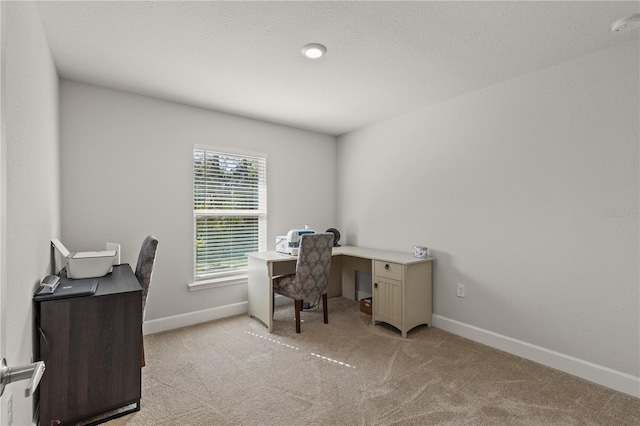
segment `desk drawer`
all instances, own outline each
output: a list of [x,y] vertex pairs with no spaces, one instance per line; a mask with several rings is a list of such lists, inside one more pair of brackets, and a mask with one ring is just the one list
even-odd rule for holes
[[398,264],[380,261],[375,261],[374,266],[374,275],[384,277],[400,281],[402,280],[402,270],[403,268],[401,264]]

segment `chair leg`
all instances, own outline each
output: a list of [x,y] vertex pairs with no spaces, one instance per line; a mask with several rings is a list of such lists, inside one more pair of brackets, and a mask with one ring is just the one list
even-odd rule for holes
[[322,295],[323,303],[324,323],[327,324],[328,322],[328,300],[327,293],[325,293]]
[[296,329],[296,333],[300,333],[300,324],[301,320],[300,319],[302,307],[302,301],[300,300],[295,300],[295,309]]
[[304,300],[302,298],[300,301],[300,311],[304,310],[303,309],[304,304]]

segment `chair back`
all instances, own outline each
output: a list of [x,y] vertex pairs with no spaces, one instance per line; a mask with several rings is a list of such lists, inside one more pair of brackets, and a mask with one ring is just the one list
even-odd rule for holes
[[327,292],[329,284],[329,278],[332,254],[334,235],[330,233],[320,233],[316,234],[308,234],[302,235],[300,243],[298,257],[296,267],[296,281],[301,293],[308,297],[321,295]]
[[142,288],[142,303],[143,319],[145,310],[147,297],[152,277],[158,243],[158,240],[152,236],[147,236],[144,241],[141,247],[136,267],[135,274]]

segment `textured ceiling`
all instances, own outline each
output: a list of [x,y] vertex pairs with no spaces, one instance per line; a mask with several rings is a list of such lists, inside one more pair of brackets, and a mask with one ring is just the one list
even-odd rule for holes
[[[611,34],[610,25],[614,20],[640,11],[640,2],[522,1],[500,2],[221,2],[206,1],[198,2],[63,2],[50,1],[37,3],[60,77],[320,132],[337,135],[407,112],[433,104],[639,37],[639,31]],[[300,53],[302,45],[311,42],[323,43],[329,51],[321,60],[304,59]]]

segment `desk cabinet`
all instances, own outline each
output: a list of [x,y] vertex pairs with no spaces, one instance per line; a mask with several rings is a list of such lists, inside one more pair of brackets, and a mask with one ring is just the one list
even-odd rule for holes
[[407,332],[418,325],[425,324],[431,324],[432,318],[432,305],[431,262],[426,262],[407,264],[400,264],[375,260],[373,267],[373,305],[372,320],[375,325],[376,321],[385,322],[399,329],[403,337],[407,338]]
[[[98,279],[99,284],[96,294],[91,296],[36,302],[36,323],[39,339],[36,358],[45,362],[46,368],[39,386],[40,398],[40,426],[47,426],[65,424],[104,413],[136,403],[134,410],[139,409],[141,393],[141,349],[142,327],[141,288],[129,265],[119,265],[111,274]],[[61,286],[70,280],[62,277]]]
[[373,311],[375,314],[374,320],[386,322],[398,328],[401,328],[402,322],[402,265],[378,261],[374,261],[373,290]]

